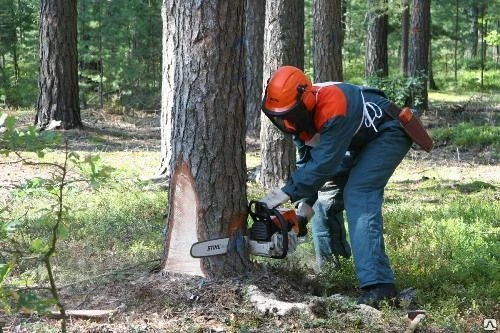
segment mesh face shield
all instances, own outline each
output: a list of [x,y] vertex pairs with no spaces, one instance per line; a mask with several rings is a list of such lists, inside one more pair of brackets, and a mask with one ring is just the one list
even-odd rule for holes
[[267,110],[263,107],[262,109],[264,113],[278,129],[285,133],[298,135],[300,132],[314,133],[313,114],[312,112],[307,111],[300,99],[292,108],[286,111],[282,112],[275,112]]

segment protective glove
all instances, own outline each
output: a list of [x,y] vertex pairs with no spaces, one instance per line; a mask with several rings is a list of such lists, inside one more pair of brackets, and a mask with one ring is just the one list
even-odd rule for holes
[[300,202],[297,207],[296,211],[298,223],[299,223],[300,231],[298,235],[300,237],[306,236],[307,234],[307,224],[309,220],[313,217],[314,213],[314,212],[310,205],[309,205],[305,202]]
[[258,201],[265,204],[270,209],[272,209],[290,200],[290,197],[284,192],[279,188],[275,188],[277,189],[272,190],[267,196],[260,200]]

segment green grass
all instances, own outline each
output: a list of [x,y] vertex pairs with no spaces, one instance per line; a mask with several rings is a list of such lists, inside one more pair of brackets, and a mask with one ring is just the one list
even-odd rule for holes
[[[157,156],[151,152],[126,153],[122,152],[101,153],[103,164],[117,166],[111,176],[98,186],[93,187],[79,183],[68,184],[63,201],[68,208],[64,236],[59,243],[57,254],[54,259],[58,272],[58,281],[63,284],[71,281],[80,280],[91,275],[97,275],[107,270],[115,270],[128,266],[161,258],[163,248],[163,240],[162,231],[165,226],[163,219],[167,206],[167,192],[138,178],[153,175]],[[37,185],[28,178],[24,184],[12,192],[7,211],[0,215],[4,220],[19,219],[16,240],[26,248],[37,238],[44,243],[48,243],[52,223],[46,224],[41,219],[47,208],[55,204],[54,197],[49,191]],[[46,278],[43,268],[33,265],[33,261],[21,261],[17,267],[18,278],[28,284],[34,284]],[[49,162],[61,161],[63,155],[58,152],[50,152],[42,161]],[[46,177],[50,176],[48,172],[36,176]],[[25,155],[32,159],[36,156],[30,153]],[[81,152],[82,157],[88,153]],[[137,164],[138,160],[145,161]],[[25,172],[30,172],[28,167]]]
[[[388,184],[384,209],[386,247],[396,274],[399,288],[413,287],[417,289],[419,305],[430,312],[427,322],[453,332],[469,332],[483,318],[500,318],[500,219],[499,184],[487,183],[481,180],[448,180],[437,176],[408,180],[394,180]],[[162,255],[164,219],[168,198],[165,190],[139,180],[139,177],[152,175],[157,167],[157,152],[113,152],[100,154],[104,162],[116,168],[110,179],[99,187],[69,186],[66,198],[69,214],[66,237],[59,243],[58,252],[54,258],[58,283],[65,284],[157,259]],[[19,217],[21,224],[18,235],[20,243],[48,233],[39,223],[40,210],[45,208],[52,202],[47,192],[40,189],[13,192],[6,215]],[[433,136],[437,141],[464,147],[492,147],[498,150],[499,127],[464,123],[453,127],[434,129]],[[328,268],[317,277],[321,296],[336,293],[355,294],[357,281],[351,260],[343,260],[341,270]],[[314,262],[313,246],[309,237],[309,242],[301,246],[294,255],[283,261],[267,260],[271,268],[282,271],[291,281],[304,284]],[[23,261],[16,268],[10,281],[32,286],[46,278],[42,267],[33,265],[33,261]],[[337,313],[338,307],[327,308],[327,317],[303,324],[309,328],[337,325],[345,319]],[[259,199],[268,192],[256,183],[248,183],[248,199]],[[394,179],[405,179],[401,176],[410,169],[417,174],[420,165],[406,160],[403,168],[397,170]],[[354,319],[337,327],[353,328],[360,324],[359,330],[372,331]],[[247,166],[254,167],[260,163],[258,154],[248,153]],[[242,328],[256,325],[243,316],[233,326]],[[60,160],[61,154],[49,154],[45,159],[52,161]],[[400,316],[395,309],[388,317]],[[441,171],[439,164],[433,168]]]
[[[433,311],[432,321],[441,326],[445,326],[458,331],[465,330],[464,317],[498,317],[498,302],[500,298],[499,267],[500,203],[494,198],[498,188],[494,185],[482,182],[456,183],[452,186],[445,184],[438,178],[418,181],[391,182],[387,191],[387,202],[384,208],[386,240],[388,252],[397,275],[398,287],[415,287],[418,291],[419,300],[423,307]],[[71,217],[68,223],[68,237],[61,243],[55,260],[59,282],[66,283],[129,265],[158,258],[163,251],[162,231],[164,224],[162,217],[166,210],[167,192],[157,189],[146,190],[146,185],[131,178],[116,179],[97,189],[69,189],[66,203],[71,209]],[[338,292],[352,293],[357,282],[353,269],[352,260],[345,260],[341,270],[327,270],[320,275],[318,280],[326,294]],[[303,263],[313,264],[313,248],[310,240],[292,257],[283,261],[269,261],[277,269],[281,269],[289,275],[291,280],[300,281],[311,268]],[[17,216],[29,211],[24,224],[27,229],[36,234],[36,216],[38,210],[47,204],[47,194],[40,190],[25,196],[16,196],[11,207]],[[35,283],[44,277],[40,267],[31,267],[27,264],[18,266],[18,278],[26,283]],[[259,198],[266,192],[258,185],[249,183],[249,198]],[[118,167],[120,177],[134,175],[137,171]]]
[[459,92],[480,90],[486,93],[498,91],[498,82],[500,82],[500,70],[491,69],[483,72],[483,87],[481,87],[481,74],[480,70],[463,70],[463,69],[458,72],[456,83],[454,79],[454,73],[447,73],[439,72],[435,78],[437,82],[438,87],[443,90],[454,90]]
[[[115,270],[142,262],[147,262],[161,257],[163,248],[162,230],[165,226],[163,220],[167,204],[167,192],[146,190],[142,182],[121,181],[111,186],[106,186],[96,189],[82,191],[76,188],[69,190],[66,196],[65,205],[71,209],[66,224],[67,236],[60,241],[55,262],[58,268],[58,280],[63,283],[81,279],[91,274],[97,275],[107,270]],[[21,197],[16,197],[11,207],[11,216],[24,216],[19,233],[20,244],[32,242],[36,238],[46,239],[49,233],[47,226],[40,226],[39,219],[42,208],[50,204],[48,194],[41,190]],[[31,263],[21,264],[20,269],[27,268],[23,273],[23,279],[33,280],[31,276],[40,275],[40,267],[28,268]]]
[[[488,184],[484,186],[470,185],[464,193],[461,186],[443,187],[438,181],[430,180],[419,184],[410,184],[411,194],[400,201],[387,204],[385,209],[386,235],[387,248],[397,274],[398,284],[403,288],[411,286],[417,288],[420,302],[424,308],[433,310],[433,317],[441,326],[446,323],[459,331],[465,330],[462,316],[475,316],[489,318],[497,318],[500,310],[498,306],[500,298],[500,255],[500,204],[494,196],[498,188]],[[439,198],[430,203],[424,201],[426,197]],[[388,192],[399,192],[402,188],[393,188]],[[408,189],[408,183],[403,185]]]
[[470,123],[461,123],[455,126],[444,128],[437,128],[432,130],[432,137],[437,143],[446,144],[451,144],[458,147],[479,148],[483,148],[490,147],[498,153],[500,149],[500,127],[491,125],[478,126]]

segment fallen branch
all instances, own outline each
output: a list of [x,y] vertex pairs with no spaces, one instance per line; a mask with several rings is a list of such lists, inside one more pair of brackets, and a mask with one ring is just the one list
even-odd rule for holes
[[257,286],[253,285],[249,285],[246,292],[250,301],[256,308],[260,312],[264,314],[273,314],[281,316],[288,314],[292,310],[297,309],[306,314],[316,316],[320,313],[332,303],[341,304],[345,304],[342,306],[351,306],[353,311],[360,315],[363,319],[363,321],[372,322],[381,320],[381,312],[373,307],[364,304],[358,305],[354,305],[347,296],[338,294],[327,297],[313,297],[309,298],[304,302],[289,302],[277,300],[274,294],[265,293],[259,290]]
[[[117,313],[119,309],[110,310],[112,309],[105,310],[65,310],[65,319],[71,318],[78,319],[86,319],[99,320],[108,319]],[[62,319],[62,314],[58,311],[51,311],[48,317],[54,319]]]

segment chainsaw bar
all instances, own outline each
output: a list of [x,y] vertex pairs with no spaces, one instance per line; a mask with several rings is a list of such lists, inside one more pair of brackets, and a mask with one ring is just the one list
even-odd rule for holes
[[200,258],[225,254],[229,251],[228,250],[230,239],[228,238],[219,238],[211,240],[201,241],[193,244],[191,248],[190,253],[193,258]]

